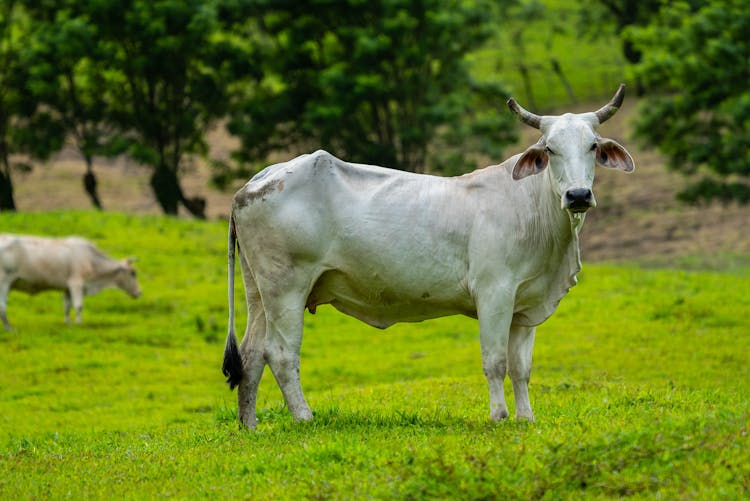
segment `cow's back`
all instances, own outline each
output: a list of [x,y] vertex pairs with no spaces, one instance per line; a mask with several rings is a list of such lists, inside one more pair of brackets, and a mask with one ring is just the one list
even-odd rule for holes
[[1,260],[5,271],[12,279],[14,289],[33,293],[49,289],[65,289],[72,272],[72,262],[73,254],[69,245],[63,240],[32,236],[10,235],[4,235],[0,238]]
[[233,212],[240,246],[256,276],[268,276],[267,283],[283,289],[281,278],[304,268],[312,286],[307,307],[328,303],[373,325],[383,327],[396,321],[415,320],[458,313],[473,314],[474,306],[466,281],[470,222],[466,220],[473,209],[472,203],[457,203],[460,192],[449,178],[413,174],[380,167],[345,162],[321,150],[263,170],[235,195]]

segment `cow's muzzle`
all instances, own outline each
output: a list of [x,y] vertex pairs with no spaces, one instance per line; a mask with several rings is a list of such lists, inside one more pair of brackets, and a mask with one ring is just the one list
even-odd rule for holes
[[588,209],[596,206],[595,199],[592,190],[585,188],[574,188],[566,191],[563,197],[563,207],[574,213],[582,213],[587,211]]

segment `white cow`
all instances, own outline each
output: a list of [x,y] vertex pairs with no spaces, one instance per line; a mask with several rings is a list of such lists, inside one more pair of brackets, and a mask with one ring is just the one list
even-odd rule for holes
[[[540,117],[523,109],[512,99],[507,104],[524,122],[541,130],[542,137],[534,146],[500,164],[457,177],[421,175],[343,161],[322,150],[265,168],[235,194],[229,229],[229,329],[222,368],[231,389],[238,385],[239,417],[244,426],[255,427],[257,387],[265,364],[269,365],[296,420],[308,420],[313,417],[301,390],[299,370],[304,311],[326,303],[377,328],[385,328],[394,323],[461,314],[479,319],[482,365],[489,384],[491,420],[500,420],[509,416],[502,385],[507,371],[512,379],[517,418],[533,419],[528,393],[535,328],[550,316],[576,279],[581,267],[578,236],[587,209],[596,205],[592,190],[595,163],[628,172],[634,169],[633,159],[621,145],[596,133],[596,127],[616,113],[625,95],[622,84],[611,101],[597,112]],[[249,315],[245,336],[238,350],[234,326],[233,293],[235,242],[238,246]]]
[[69,321],[71,305],[75,309],[76,321],[80,323],[84,295],[92,295],[107,287],[118,287],[136,299],[141,293],[131,259],[113,260],[106,256],[87,240],[78,237],[58,238],[49,238],[34,236],[0,234],[0,316],[6,329],[11,329],[6,315],[7,297],[11,288],[32,294],[51,289],[64,291],[65,321]]

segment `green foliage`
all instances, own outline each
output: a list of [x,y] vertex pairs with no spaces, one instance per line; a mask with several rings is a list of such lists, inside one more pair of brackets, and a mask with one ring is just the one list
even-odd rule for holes
[[[537,421],[490,423],[475,320],[453,317],[378,331],[323,306],[307,317],[301,367],[303,386],[316,417],[312,423],[293,423],[270,373],[260,382],[258,430],[237,431],[236,394],[227,391],[220,369],[226,326],[226,223],[86,212],[3,215],[3,230],[52,234],[76,233],[90,238],[112,257],[135,255],[144,296],[135,301],[114,290],[86,298],[83,325],[64,325],[60,295],[49,293],[30,297],[12,291],[8,311],[18,330],[0,334],[0,492],[3,498],[176,498],[329,499],[350,498],[559,499],[636,497],[671,499],[741,499],[750,495],[750,420],[747,305],[750,271],[747,260],[713,272],[620,265],[585,266],[578,284],[563,301],[557,313],[538,329],[530,391]],[[245,322],[241,291],[237,292],[238,331]]]
[[93,156],[108,154],[106,146],[113,132],[106,122],[106,89],[103,78],[105,56],[98,42],[96,27],[87,20],[86,7],[75,1],[40,2],[20,0],[26,12],[32,19],[28,45],[24,47],[20,57],[29,74],[24,85],[28,107],[18,117],[15,129],[17,134],[23,138],[24,149],[37,159],[45,160],[61,149],[66,139],[70,138],[86,162],[87,169],[84,180],[89,179],[87,189],[94,205],[101,208],[93,167]]
[[23,86],[26,72],[20,56],[21,50],[28,41],[28,18],[17,6],[16,1],[8,0],[0,3],[0,211],[15,210],[10,155],[20,150],[22,146],[17,143],[13,134],[14,116],[23,110],[28,104],[24,98]]
[[[622,53],[619,37],[610,20],[590,20],[590,15],[601,11],[596,6],[567,0],[523,0],[503,9],[491,40],[480,49],[469,54],[473,74],[484,81],[500,81],[524,107],[537,112],[570,111],[570,106],[583,102],[610,97],[624,77],[626,62]],[[595,36],[582,28],[582,23],[595,32]]]
[[229,27],[223,25],[219,12],[224,3],[219,0],[208,2],[201,0],[131,0],[127,2],[112,1],[91,3],[89,15],[101,36],[100,42],[112,56],[107,67],[109,117],[132,142],[128,153],[136,160],[154,168],[151,185],[162,208],[167,213],[176,214],[180,202],[195,215],[202,215],[195,205],[188,202],[179,184],[180,166],[184,154],[207,152],[204,135],[208,127],[226,114],[228,102],[227,86],[236,76],[231,62],[249,55],[247,47],[229,43],[217,33]]
[[469,161],[469,153],[499,155],[501,146],[513,139],[511,116],[498,108],[505,94],[499,85],[473,81],[464,56],[485,42],[497,26],[493,2],[387,0],[372,2],[342,0],[282,3],[253,1],[253,13],[264,35],[263,50],[264,82],[250,90],[229,123],[229,130],[241,138],[243,147],[237,156],[244,162],[259,163],[270,153],[314,145],[353,161],[377,164],[410,171],[439,170],[454,172],[477,167]]
[[[598,0],[586,4],[582,4],[579,8],[579,23],[578,30],[589,35],[592,39],[613,28],[619,36],[628,26],[644,26],[648,24],[654,13],[658,9],[663,0]],[[635,47],[630,37],[618,37],[622,47],[622,54],[629,64],[634,64],[640,62],[642,55],[641,51]],[[644,92],[641,83],[636,79],[635,91],[638,96]]]
[[[18,2],[31,20],[28,41],[21,54],[23,64],[29,73],[23,84],[28,107],[17,117],[16,134],[23,138],[24,149],[37,160],[46,160],[61,149],[66,139],[70,139],[85,160],[88,174],[93,177],[93,156],[106,154],[105,144],[111,132],[104,120],[106,107],[104,82],[101,76],[104,71],[102,50],[99,44],[96,28],[87,18],[85,2],[70,0],[43,2],[21,0]],[[90,194],[95,205],[100,206],[95,189]]]
[[642,106],[636,126],[639,135],[666,155],[672,168],[689,175],[700,175],[700,179],[681,194],[684,199],[692,201],[718,199],[748,202],[750,198],[750,42],[746,34],[750,31],[750,13],[745,2],[737,0],[714,0],[692,10],[686,2],[666,3],[649,27],[632,30],[631,35],[635,43],[644,53],[644,59],[636,68],[636,72],[651,93]]
[[[8,143],[12,154],[24,150],[44,159],[61,146],[63,137],[73,138],[87,163],[87,175],[93,172],[93,155],[127,155],[154,168],[152,185],[164,210],[173,214],[179,203],[198,211],[201,201],[188,199],[181,190],[183,156],[208,153],[204,134],[219,118],[234,115],[229,128],[243,138],[238,164],[214,161],[217,184],[228,185],[235,176],[246,177],[272,153],[288,156],[322,147],[349,159],[395,167],[455,174],[502,157],[502,149],[513,137],[516,126],[503,104],[511,87],[519,88],[517,39],[522,39],[530,84],[525,86],[527,107],[551,107],[561,102],[609,95],[621,78],[621,62],[611,35],[583,44],[572,30],[578,12],[568,1],[522,2],[415,2],[410,0],[309,2],[264,2],[255,0],[127,1],[103,0],[22,0],[2,3],[9,13],[4,47],[19,61],[2,72],[3,101],[0,112],[10,120],[18,144]],[[0,177],[0,200],[13,191],[9,173]]]
[[[165,212],[175,214],[180,203],[195,215],[202,216],[202,201],[187,199],[180,186],[181,164],[186,154],[206,154],[205,134],[207,129],[226,114],[229,101],[228,89],[251,72],[248,65],[252,48],[247,42],[239,42],[234,30],[238,13],[228,12],[241,4],[228,0],[152,1],[130,0],[54,0],[49,2],[19,1],[30,24],[28,42],[18,56],[29,76],[14,87],[25,99],[26,108],[17,112],[16,133],[29,152],[42,159],[59,150],[66,136],[72,137],[87,163],[87,176],[92,176],[93,155],[115,155],[127,152],[133,159],[154,169],[151,184],[157,199]],[[96,204],[95,184],[87,185]]]

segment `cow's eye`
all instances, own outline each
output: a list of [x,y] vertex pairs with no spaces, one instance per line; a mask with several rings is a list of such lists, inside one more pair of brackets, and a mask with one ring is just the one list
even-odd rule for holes
[[545,149],[546,152],[551,155],[555,155],[556,153],[548,146],[546,146]]
[[597,146],[597,144],[595,143],[590,147],[590,151],[592,151],[596,150]]

